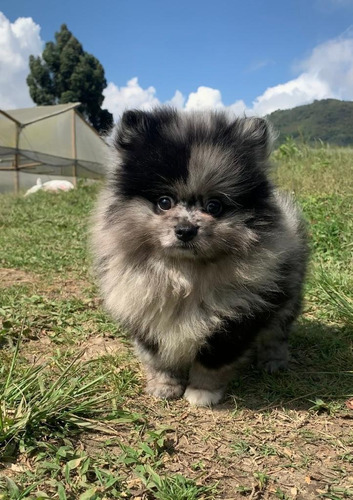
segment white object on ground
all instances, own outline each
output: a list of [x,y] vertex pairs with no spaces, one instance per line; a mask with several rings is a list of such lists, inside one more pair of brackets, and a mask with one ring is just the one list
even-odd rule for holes
[[35,186],[28,189],[24,196],[27,196],[36,192],[39,190],[49,191],[51,192],[68,191],[74,189],[74,185],[70,181],[62,180],[53,180],[42,183],[41,179],[38,178]]
[[40,178],[38,178],[35,185],[26,191],[25,195],[23,196],[27,196],[38,191],[39,190],[41,190],[43,185],[42,186],[42,182]]

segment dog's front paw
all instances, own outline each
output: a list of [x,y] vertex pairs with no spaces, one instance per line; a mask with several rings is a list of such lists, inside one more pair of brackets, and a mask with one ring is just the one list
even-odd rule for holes
[[164,399],[175,399],[179,398],[183,395],[185,388],[182,384],[174,383],[167,383],[151,381],[147,384],[146,391],[147,393],[156,397]]
[[288,369],[288,360],[286,359],[268,359],[270,360],[259,362],[258,363],[258,369],[263,370],[270,374],[280,372],[278,371],[283,371]]
[[215,405],[219,403],[223,396],[224,392],[222,389],[214,390],[213,391],[205,389],[199,389],[191,387],[187,387],[187,388],[184,394],[184,398],[193,406],[200,406],[205,407]]

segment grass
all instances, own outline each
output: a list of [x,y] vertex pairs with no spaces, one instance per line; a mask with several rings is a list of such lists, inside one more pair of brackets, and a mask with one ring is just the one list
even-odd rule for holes
[[[99,413],[107,413],[107,403],[113,399],[114,395],[108,391],[101,392],[102,381],[107,375],[102,375],[93,378],[89,377],[87,367],[78,363],[78,357],[74,358],[65,368],[54,362],[48,375],[48,365],[31,365],[23,371],[16,371],[16,366],[21,338],[19,338],[8,371],[3,366],[0,372],[4,383],[0,383],[0,443],[5,445],[3,452],[13,451],[20,440],[24,441],[40,436],[48,436],[53,428],[57,431],[69,427],[89,427],[90,423],[84,417]],[[58,368],[57,373],[53,378],[53,371]]]
[[352,148],[334,147],[327,144],[318,143],[317,147],[313,148],[305,144],[299,144],[288,138],[286,142],[279,147],[275,152],[273,156],[274,164],[277,168],[275,170],[275,176],[277,184],[300,196],[310,196],[317,195],[321,196],[332,195],[351,195],[353,191],[353,179],[351,173],[352,165],[351,161],[352,155]]
[[353,326],[353,299],[343,292],[342,287],[340,287],[335,283],[333,279],[330,279],[327,275],[323,273],[320,280],[320,285],[323,291],[329,299],[331,304],[335,306],[339,316],[346,321],[346,323]]
[[345,401],[352,399],[353,356],[352,247],[353,223],[352,150],[321,145],[314,149],[288,141],[275,153],[273,175],[282,188],[295,193],[302,206],[308,225],[312,257],[306,285],[304,313],[291,337],[292,360],[289,372],[272,376],[256,372],[247,365],[235,377],[226,402],[213,410],[190,408],[185,401],[168,402],[155,400],[143,394],[143,379],[125,332],[111,321],[102,309],[90,271],[90,261],[87,249],[87,230],[89,215],[97,193],[97,186],[83,187],[57,196],[42,192],[27,198],[1,195],[0,203],[0,500],[56,498],[60,500],[112,499],[175,500],[258,498],[307,499],[321,498],[342,499],[352,497],[353,477],[351,411]]
[[0,261],[0,265],[49,274],[53,276],[63,272],[74,272],[76,277],[87,275],[89,263],[87,259],[86,243],[87,223],[87,216],[92,205],[92,199],[96,190],[94,187],[80,189],[67,196],[48,197],[46,193],[40,192],[34,197],[27,198],[2,195],[1,200],[1,225],[2,231]]

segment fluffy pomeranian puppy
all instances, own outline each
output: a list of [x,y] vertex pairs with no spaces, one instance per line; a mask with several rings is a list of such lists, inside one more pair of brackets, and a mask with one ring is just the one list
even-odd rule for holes
[[286,367],[288,355],[287,342],[289,330],[300,309],[302,288],[307,252],[304,226],[298,211],[288,196],[280,195],[269,180],[269,156],[271,149],[271,132],[268,122],[259,118],[231,118],[223,112],[179,112],[170,108],[160,108],[153,111],[126,111],[111,136],[111,157],[106,187],[101,194],[95,215],[93,233],[93,248],[97,273],[106,307],[117,321],[127,327],[133,337],[137,352],[146,370],[148,393],[163,398],[177,398],[183,395],[192,405],[207,406],[220,402],[233,375],[236,361],[251,349],[256,351],[258,366],[272,372]]

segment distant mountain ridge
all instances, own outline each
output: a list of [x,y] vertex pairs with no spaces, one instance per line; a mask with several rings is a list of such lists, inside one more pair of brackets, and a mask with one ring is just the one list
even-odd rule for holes
[[278,110],[266,116],[279,134],[277,142],[279,144],[283,143],[288,135],[297,140],[303,140],[310,143],[320,140],[326,143],[341,146],[353,146],[353,102],[334,99],[326,99],[315,101],[311,104],[299,106],[288,110]]

